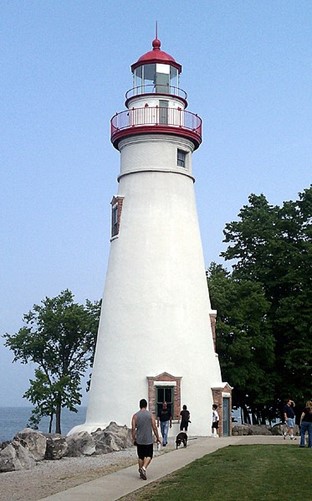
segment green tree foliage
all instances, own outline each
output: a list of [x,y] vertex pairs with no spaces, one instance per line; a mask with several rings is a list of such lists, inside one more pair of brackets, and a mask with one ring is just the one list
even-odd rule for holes
[[[272,372],[274,368],[274,339],[267,323],[267,313],[269,309],[269,303],[265,297],[262,288],[257,282],[246,279],[237,280],[226,270],[220,265],[212,263],[207,272],[208,282],[212,305],[218,311],[217,332],[217,352],[219,356],[223,379],[230,382],[234,386],[233,399],[233,405],[245,410],[246,420],[250,419],[246,408],[250,408],[255,415],[265,417],[266,403],[271,400],[274,384]],[[268,381],[268,373],[272,375]]]
[[100,310],[100,302],[91,302],[87,300],[85,306],[74,302],[74,297],[71,291],[66,290],[53,298],[45,298],[40,305],[34,305],[32,310],[23,317],[25,325],[15,335],[5,334],[5,345],[14,352],[14,360],[25,364],[31,361],[36,364],[35,377],[30,383],[30,387],[23,396],[30,400],[35,407],[31,420],[33,425],[37,425],[42,416],[50,416],[50,432],[52,428],[53,417],[55,416],[55,433],[61,433],[61,409],[65,407],[72,411],[77,412],[75,407],[81,403],[81,379],[93,361]]
[[234,260],[232,278],[237,281],[248,280],[257,284],[262,288],[265,297],[269,304],[267,315],[267,325],[275,339],[275,374],[274,378],[275,388],[274,399],[290,397],[302,401],[312,394],[312,348],[311,341],[312,325],[311,321],[312,315],[312,186],[299,194],[299,200],[284,202],[281,207],[270,205],[264,195],[250,195],[248,205],[243,206],[238,215],[239,220],[225,225],[225,242],[229,244],[227,250],[221,254],[227,260]]

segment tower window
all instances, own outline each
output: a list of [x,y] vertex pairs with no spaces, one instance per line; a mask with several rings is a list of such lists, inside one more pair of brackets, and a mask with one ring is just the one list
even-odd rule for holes
[[112,236],[114,236],[118,234],[118,206],[116,203],[116,205],[112,207]]
[[121,215],[123,201],[123,197],[120,197],[116,196],[118,197],[113,197],[111,204],[112,205],[111,220],[111,237],[118,235],[119,231]]
[[178,149],[177,152],[177,165],[182,167],[186,167],[186,152],[180,149]]

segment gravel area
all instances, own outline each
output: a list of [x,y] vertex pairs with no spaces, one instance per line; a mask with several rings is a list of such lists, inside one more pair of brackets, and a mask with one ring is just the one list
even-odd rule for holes
[[86,456],[74,458],[70,457],[66,457],[59,460],[46,460],[38,462],[34,468],[30,470],[24,470],[0,473],[0,501],[37,501],[45,497],[78,485],[95,479],[99,477],[137,463],[136,446],[125,450],[97,456],[86,457]]

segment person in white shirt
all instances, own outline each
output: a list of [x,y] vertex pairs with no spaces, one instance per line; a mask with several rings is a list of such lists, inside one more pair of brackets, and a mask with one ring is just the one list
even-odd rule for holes
[[219,419],[219,415],[217,409],[218,409],[218,405],[217,404],[213,404],[212,409],[212,437],[219,437],[218,433]]

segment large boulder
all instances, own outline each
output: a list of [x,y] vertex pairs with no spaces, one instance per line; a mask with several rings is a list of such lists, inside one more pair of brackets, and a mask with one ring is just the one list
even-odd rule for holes
[[112,433],[108,433],[104,430],[93,432],[92,435],[95,441],[96,447],[96,454],[106,454],[106,453],[119,451],[124,448],[122,444],[122,440],[116,435]]
[[[285,425],[285,424],[280,422],[272,427],[271,430],[272,435],[283,435],[284,431],[287,429]],[[294,435],[297,436],[300,434],[299,427],[300,426],[296,425],[294,427]]]
[[265,425],[251,425],[250,427],[252,436],[253,435],[271,435],[271,432],[269,427]]
[[247,425],[240,425],[240,424],[232,427],[232,435],[235,436],[251,435],[251,431],[249,426]]
[[103,430],[97,430],[91,434],[94,440],[96,448],[96,454],[104,454],[115,451],[119,451],[131,446],[132,446],[131,433],[129,429],[125,426],[118,426],[115,422],[111,422],[108,427]]
[[68,448],[66,455],[71,457],[75,457],[84,455],[89,456],[95,454],[105,454],[110,452],[119,451],[132,446],[131,431],[125,426],[118,426],[115,422],[111,422],[104,430],[100,429],[100,428],[90,434],[85,431],[74,433],[66,437]]
[[46,437],[47,443],[46,441],[46,446],[45,459],[52,460],[58,460],[65,456],[68,449],[68,445],[65,437],[59,434],[47,434]]
[[13,440],[17,441],[24,447],[25,447],[35,460],[36,461],[40,461],[45,458],[46,448],[46,444],[47,440],[43,433],[37,431],[30,428],[25,428],[20,432],[16,434]]
[[283,423],[279,423],[275,425],[271,428],[271,431],[272,435],[283,435],[284,429],[285,429],[285,425]]
[[242,425],[237,425],[233,426],[232,430],[232,434],[233,436],[254,435],[271,435],[271,432],[269,428],[265,425],[251,425],[246,424]]
[[13,440],[10,444],[0,451],[0,472],[4,472],[15,471],[25,469],[30,469],[34,467],[36,463],[34,459],[32,454],[17,440]]
[[85,431],[81,431],[73,434],[66,437],[66,440],[68,448],[66,454],[68,456],[72,457],[76,457],[85,455],[86,456],[90,456],[94,454],[96,450],[95,442],[93,437],[89,433]]

